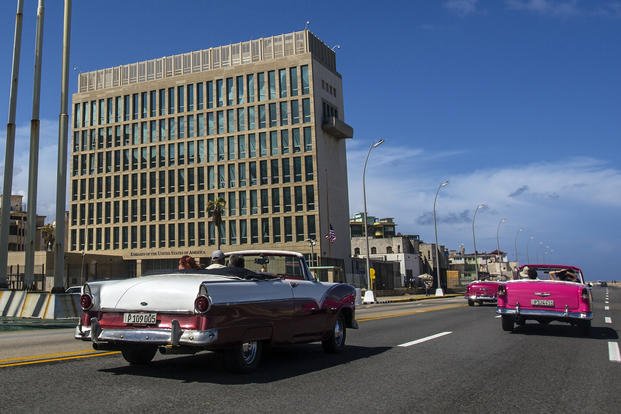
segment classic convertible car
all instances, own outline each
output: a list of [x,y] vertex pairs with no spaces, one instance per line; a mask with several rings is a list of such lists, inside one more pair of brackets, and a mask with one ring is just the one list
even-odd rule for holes
[[592,311],[591,305],[592,299],[590,288],[585,283],[582,271],[574,266],[537,264],[521,266],[520,273],[522,279],[508,281],[498,286],[497,314],[501,315],[503,331],[513,331],[514,324],[523,325],[528,320],[534,320],[542,324],[547,324],[552,321],[559,321],[566,322],[579,327],[584,335],[588,335],[591,327]]
[[468,305],[473,307],[476,302],[480,305],[486,302],[495,303],[497,300],[497,296],[498,286],[504,282],[489,280],[477,280],[469,283],[466,288],[465,297],[468,301]]
[[227,367],[236,372],[250,372],[258,366],[264,345],[320,342],[327,353],[339,353],[345,348],[346,328],[358,328],[355,316],[355,289],[349,284],[319,282],[311,274],[302,255],[294,252],[265,250],[261,251],[247,251],[227,252],[229,260],[235,254],[237,264],[241,255],[244,267],[225,267],[217,269],[192,270],[113,281],[88,282],[84,285],[80,303],[83,311],[75,333],[75,339],[91,341],[96,350],[120,350],[124,358],[131,364],[145,364],[150,362],[157,352],[193,354],[205,350],[222,352]]

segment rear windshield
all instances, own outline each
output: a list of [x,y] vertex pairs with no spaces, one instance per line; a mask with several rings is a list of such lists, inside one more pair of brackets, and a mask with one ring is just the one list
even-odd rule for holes
[[537,276],[537,280],[547,280],[568,281],[573,282],[582,283],[581,277],[580,273],[572,269],[562,268],[548,268],[544,269],[530,269],[531,273],[536,270]]

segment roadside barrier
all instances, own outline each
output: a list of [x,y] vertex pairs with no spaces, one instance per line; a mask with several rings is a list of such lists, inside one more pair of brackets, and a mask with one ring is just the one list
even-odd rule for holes
[[33,292],[9,290],[0,290],[0,316],[6,317],[23,318],[57,319],[74,318],[79,317],[79,295],[71,294],[55,294],[44,292]]

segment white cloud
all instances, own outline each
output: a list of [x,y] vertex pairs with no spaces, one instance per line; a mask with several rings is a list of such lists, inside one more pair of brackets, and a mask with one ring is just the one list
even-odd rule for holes
[[[55,220],[55,214],[57,179],[57,159],[58,121],[46,120],[41,120],[39,135],[39,152],[37,194],[37,214],[46,216],[46,223]],[[28,204],[27,196],[28,192],[30,145],[30,125],[24,125],[16,127],[15,138],[14,169],[12,187],[12,194],[24,196],[23,203]],[[3,163],[0,167],[0,172],[4,178],[4,160],[6,152],[6,130],[1,130],[0,134]],[[0,186],[4,183],[2,178]]]
[[[565,245],[573,243],[572,252],[581,239],[606,238],[607,229],[597,229],[601,221],[609,220],[610,214],[621,207],[621,170],[615,169],[600,161],[587,158],[530,163],[502,168],[482,168],[475,171],[457,172],[442,171],[437,169],[459,163],[461,157],[439,161],[440,167],[430,168],[429,155],[423,151],[404,148],[381,147],[371,154],[366,181],[368,215],[394,218],[397,224],[397,231],[406,234],[418,234],[425,241],[433,241],[433,202],[439,184],[446,179],[451,183],[440,191],[436,208],[437,222],[444,244],[454,249],[463,242],[467,250],[472,248],[472,217],[477,204],[485,202],[489,207],[478,212],[476,220],[477,245],[480,249],[489,251],[496,248],[496,236],[500,219],[507,218],[507,222],[502,225],[502,233],[513,253],[513,238],[520,227],[544,245],[551,245],[558,252],[569,251]],[[361,168],[363,161],[359,148],[348,154],[350,209],[352,215],[363,210]],[[395,156],[395,162],[390,161],[391,156]]]
[[459,15],[464,16],[478,13],[477,6],[478,0],[448,0],[444,2],[444,7],[450,11]]
[[558,17],[566,17],[580,14],[581,13],[576,0],[564,0],[560,1],[552,0],[506,0],[505,3],[509,9],[532,12],[544,15],[548,15]]

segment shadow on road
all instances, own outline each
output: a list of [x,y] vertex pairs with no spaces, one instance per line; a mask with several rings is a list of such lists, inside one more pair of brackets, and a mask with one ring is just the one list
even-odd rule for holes
[[327,369],[375,356],[393,348],[387,347],[370,347],[350,346],[341,354],[325,354],[320,344],[309,344],[284,347],[276,347],[265,353],[260,366],[254,373],[242,375],[229,373],[224,367],[222,355],[217,353],[206,352],[191,356],[184,356],[153,360],[151,364],[143,366],[127,365],[114,368],[104,369],[99,371],[116,375],[129,375],[172,379],[190,383],[195,382],[229,384],[267,383]]
[[[565,337],[584,337],[584,336],[579,328],[566,324],[553,324],[543,325],[535,322],[533,323],[527,323],[521,326],[517,326],[511,334],[538,335]],[[592,326],[589,334],[586,338],[602,340],[615,340],[619,338],[617,332],[611,328]]]

